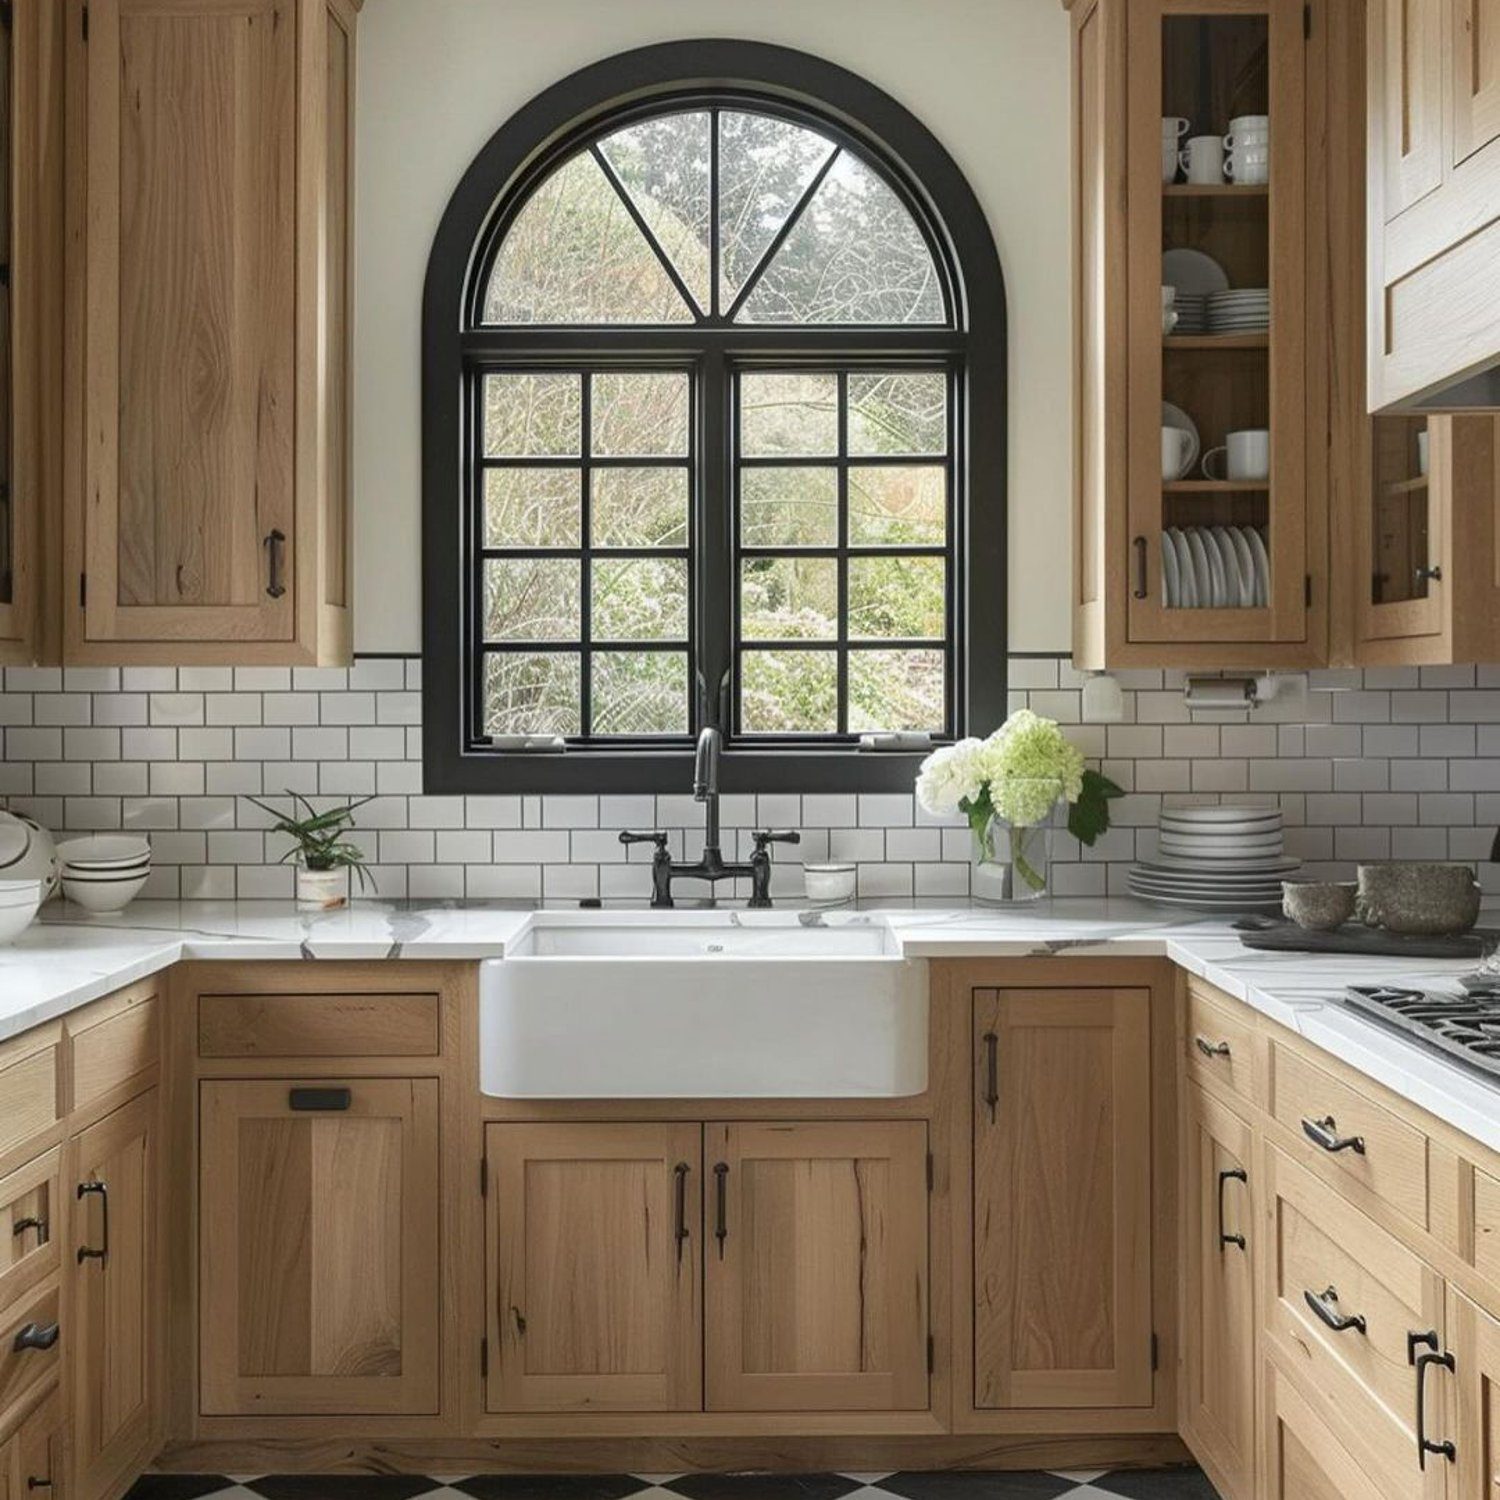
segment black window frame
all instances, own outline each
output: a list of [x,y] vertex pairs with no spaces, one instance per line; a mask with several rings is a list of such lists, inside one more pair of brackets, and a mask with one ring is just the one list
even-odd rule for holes
[[[943,368],[949,372],[948,698],[951,735],[984,734],[1006,713],[1007,392],[1005,292],[998,257],[984,212],[948,152],[904,106],[854,74],[808,54],[760,43],[714,40],[668,43],[627,52],[581,70],[534,98],[493,136],[463,177],[442,219],[429,262],[423,309],[423,785],[429,793],[681,791],[691,775],[692,739],[596,740],[550,756],[497,751],[478,734],[474,584],[479,536],[476,388],[489,369],[694,369],[692,445],[697,458],[689,536],[698,564],[690,573],[690,633],[697,653],[690,730],[715,722],[727,733],[720,782],[726,791],[908,790],[920,755],[861,752],[856,737],[735,737],[729,674],[738,612],[738,547],[730,533],[737,511],[736,374],[757,368],[825,370]],[[717,261],[711,320],[661,326],[493,326],[481,322],[488,274],[505,233],[537,184],[571,154],[644,115],[694,108],[746,108],[787,117],[819,131],[875,168],[910,210],[943,276],[947,326],[731,325],[718,310]]]

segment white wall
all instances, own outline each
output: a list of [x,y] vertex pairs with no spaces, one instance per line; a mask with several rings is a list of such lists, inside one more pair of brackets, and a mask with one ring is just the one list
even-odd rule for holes
[[585,64],[638,45],[703,36],[738,36],[804,49],[853,70],[895,96],[927,124],[964,170],[990,219],[1006,276],[1010,318],[1010,649],[1065,650],[1069,644],[1070,447],[1067,19],[1055,0],[366,0],[359,28],[355,440],[356,648],[363,652],[416,651],[420,645],[420,310],[423,279],[433,234],[457,180],[490,135],[531,96]]

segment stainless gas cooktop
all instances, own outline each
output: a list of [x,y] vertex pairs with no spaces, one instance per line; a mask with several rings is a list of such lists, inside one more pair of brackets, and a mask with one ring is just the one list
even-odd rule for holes
[[1467,993],[1459,995],[1392,986],[1352,986],[1345,992],[1349,1006],[1446,1053],[1500,1083],[1500,981],[1466,986]]

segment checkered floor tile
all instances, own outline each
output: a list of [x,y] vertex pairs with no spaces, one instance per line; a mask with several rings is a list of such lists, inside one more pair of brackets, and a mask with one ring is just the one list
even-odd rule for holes
[[1218,1500],[1216,1492],[1196,1468],[1156,1470],[989,1473],[948,1471],[879,1473],[628,1475],[481,1475],[443,1479],[398,1475],[274,1475],[250,1478],[218,1475],[147,1475],[135,1485],[126,1500],[1066,1500]]

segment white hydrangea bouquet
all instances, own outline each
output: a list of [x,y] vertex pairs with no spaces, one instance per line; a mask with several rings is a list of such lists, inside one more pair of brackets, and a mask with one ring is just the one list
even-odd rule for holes
[[[1049,884],[1049,829],[1058,804],[1067,804],[1069,832],[1089,846],[1109,827],[1109,800],[1122,795],[1121,789],[1101,773],[1087,768],[1082,753],[1068,741],[1057,722],[1021,709],[986,739],[968,738],[934,752],[922,763],[915,790],[922,808],[938,816],[962,811],[975,837],[977,854],[973,893],[982,899],[1008,900],[1033,899],[1045,893]],[[1003,829],[1008,836],[1003,852],[997,850],[997,836]]]

